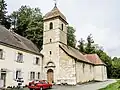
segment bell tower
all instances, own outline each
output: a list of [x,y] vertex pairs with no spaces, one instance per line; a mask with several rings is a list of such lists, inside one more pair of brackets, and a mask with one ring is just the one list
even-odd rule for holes
[[[57,82],[57,81],[59,77],[59,63],[60,55],[59,46],[62,42],[62,44],[66,44],[67,46],[67,24],[68,24],[66,20],[66,18],[59,10],[56,5],[56,3],[54,7],[50,12],[49,12],[46,14],[45,15],[43,21],[44,19],[44,26],[43,41],[43,51],[42,51],[44,56],[43,65],[44,74],[45,74],[44,76],[46,77],[43,77],[51,83],[52,82]],[[48,72],[48,71],[52,71],[53,72]],[[53,76],[50,76],[51,75]]]
[[55,6],[52,10],[53,11],[48,12],[44,17],[44,34],[43,43],[44,45],[50,43],[50,42],[53,43],[60,42],[66,44],[67,44],[67,27],[66,26],[67,24],[65,16],[60,12],[56,5]]

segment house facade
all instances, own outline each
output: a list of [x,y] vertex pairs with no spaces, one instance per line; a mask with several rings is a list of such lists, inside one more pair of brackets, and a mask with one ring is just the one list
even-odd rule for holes
[[39,51],[35,45],[29,40],[13,32],[8,30],[1,26],[0,27],[0,80],[1,78],[0,83],[4,83],[3,84],[4,87],[13,86],[17,86],[17,81],[18,79],[22,79],[24,81],[23,84],[24,85],[28,84],[29,81],[34,80],[39,80],[41,79],[48,80],[49,83],[62,84],[68,84],[75,85],[78,83],[82,83],[94,80],[101,81],[103,81],[107,79],[106,66],[99,57],[95,54],[90,54],[84,55],[76,49],[71,47],[67,45],[67,34],[67,26],[68,24],[65,16],[61,13],[57,7],[56,5],[53,9],[44,16],[44,23],[43,44],[43,49],[40,53]]
[[30,80],[39,79],[37,80],[41,79],[42,67],[42,60],[43,55],[39,53],[39,52],[35,45],[30,41],[25,38],[22,37],[18,35],[17,34],[5,29],[4,27],[0,26],[0,75],[1,81],[0,79],[0,84],[6,87],[11,86],[17,86],[18,84],[17,79],[18,81],[20,77],[23,82],[24,80],[23,85],[26,85]]

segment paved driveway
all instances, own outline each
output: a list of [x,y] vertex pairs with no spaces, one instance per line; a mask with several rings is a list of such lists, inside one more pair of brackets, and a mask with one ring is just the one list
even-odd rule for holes
[[[113,79],[106,81],[105,82],[101,82],[89,83],[75,86],[53,86],[53,88],[51,89],[47,89],[50,90],[97,90],[101,88],[103,88],[112,83],[116,82],[116,80],[111,80]],[[26,90],[30,90],[28,89],[23,89]],[[22,88],[21,90],[23,90]]]
[[112,83],[116,82],[116,80],[110,80],[103,82],[99,82],[86,84],[74,86],[54,86],[53,89],[50,90],[97,90],[101,88],[103,88]]

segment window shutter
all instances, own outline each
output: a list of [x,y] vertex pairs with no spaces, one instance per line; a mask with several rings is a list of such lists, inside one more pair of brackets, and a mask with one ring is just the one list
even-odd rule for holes
[[36,71],[35,76],[35,80],[38,80],[38,73]]
[[7,52],[3,51],[3,59],[5,59],[6,53]]
[[24,76],[24,72],[21,72],[21,77],[23,80]]
[[35,66],[36,62],[36,57],[33,57],[33,63]]
[[16,80],[16,71],[14,69],[13,74],[13,80]]
[[40,58],[39,60],[39,64],[38,64],[40,67]]
[[15,52],[15,61],[17,61],[18,54],[19,53]]
[[30,82],[30,72],[28,72],[28,79]]
[[23,53],[22,59],[22,63],[24,63],[24,59],[25,55]]

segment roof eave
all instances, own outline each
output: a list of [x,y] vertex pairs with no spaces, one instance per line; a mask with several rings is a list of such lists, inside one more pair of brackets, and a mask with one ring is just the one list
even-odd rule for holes
[[24,49],[13,45],[0,41],[0,44],[14,49],[25,51],[38,55],[42,56],[43,58],[44,56],[44,55],[40,53],[34,52],[30,50]]
[[95,64],[82,60],[81,60],[73,56],[68,53],[59,45],[59,46],[65,53],[71,57],[77,59],[75,60],[79,61],[90,64],[94,65]]
[[54,17],[46,17],[48,18],[44,17],[43,20],[44,21],[48,21],[53,19],[58,18],[63,21],[67,26],[68,22],[60,16],[56,16]]

